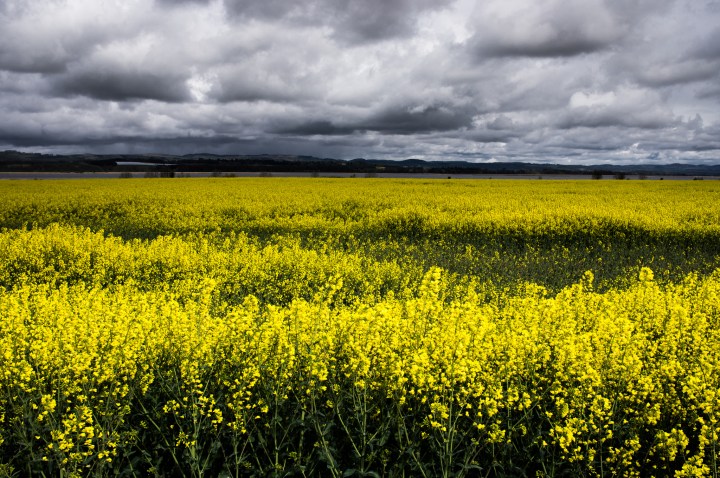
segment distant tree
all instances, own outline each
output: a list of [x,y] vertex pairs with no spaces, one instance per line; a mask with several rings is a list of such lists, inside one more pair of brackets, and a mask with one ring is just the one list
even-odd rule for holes
[[133,178],[133,174],[130,172],[121,172],[119,176],[119,178],[126,179]]
[[603,173],[600,171],[593,171],[591,174],[592,179],[596,179],[598,180],[603,178]]
[[626,179],[626,174],[621,172],[622,173],[617,173],[614,175],[615,179],[622,180]]

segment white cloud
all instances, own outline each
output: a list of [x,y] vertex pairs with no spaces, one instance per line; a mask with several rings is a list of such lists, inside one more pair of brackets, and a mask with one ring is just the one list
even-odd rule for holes
[[598,93],[592,92],[588,93],[582,92],[576,92],[571,96],[569,105],[571,108],[606,107],[616,104],[617,98],[614,92]]

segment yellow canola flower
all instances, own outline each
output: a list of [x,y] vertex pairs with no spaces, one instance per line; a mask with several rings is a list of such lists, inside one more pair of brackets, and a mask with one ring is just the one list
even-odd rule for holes
[[[481,255],[481,240],[468,245],[448,236],[475,239],[586,237],[632,231],[682,240],[715,240],[718,229],[717,195],[710,185],[635,185],[627,190],[613,184],[517,185],[518,195],[509,195],[507,186],[467,184],[432,193],[413,182],[373,183],[382,194],[367,194],[367,186],[331,181],[311,195],[304,181],[290,180],[272,192],[258,179],[217,189],[186,183],[187,200],[179,200],[176,185],[159,182],[152,194],[138,185],[127,185],[156,209],[146,213],[105,182],[77,203],[91,219],[97,209],[124,239],[88,227],[58,224],[72,191],[61,183],[48,183],[48,206],[36,220],[49,226],[0,231],[0,447],[23,446],[31,454],[39,447],[63,474],[113,474],[109,463],[121,463],[151,438],[170,457],[202,463],[210,449],[228,454],[252,449],[256,456],[296,446],[298,458],[308,442],[282,442],[284,428],[319,441],[326,433],[360,456],[364,438],[383,435],[434,458],[445,445],[467,452],[468,463],[503,450],[522,449],[525,455],[553,457],[577,474],[638,475],[647,463],[660,468],[646,473],[707,476],[715,462],[720,425],[720,274],[690,274],[669,281],[663,270],[636,266],[633,279],[615,287],[601,282],[599,271],[575,274],[573,283],[558,289],[525,281],[506,288],[468,272],[507,264],[531,271],[538,244],[525,244],[525,256]],[[4,218],[13,218],[30,200],[2,185]],[[422,256],[433,248],[455,259],[445,268]],[[567,243],[557,251],[556,272],[572,266]],[[423,249],[402,236],[433,237]],[[638,205],[644,201],[657,205],[657,212]],[[593,194],[605,191],[603,206]],[[365,443],[367,451],[385,446]]]

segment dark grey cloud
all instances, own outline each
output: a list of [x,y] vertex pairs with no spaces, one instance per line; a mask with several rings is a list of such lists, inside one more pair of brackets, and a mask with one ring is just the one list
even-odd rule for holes
[[354,128],[338,126],[329,120],[314,120],[287,127],[282,127],[274,131],[279,134],[284,134],[304,136],[315,136],[319,135],[326,136],[351,134],[356,131]]
[[720,27],[716,27],[713,31],[709,32],[699,43],[698,45],[693,48],[691,52],[694,57],[705,60],[716,61],[720,60]]
[[567,29],[552,29],[541,39],[524,36],[520,38],[505,38],[499,35],[495,37],[487,37],[483,34],[478,34],[473,40],[472,47],[476,54],[482,57],[566,57],[595,52],[608,46],[610,42],[601,38],[590,36],[573,25],[569,25]]
[[657,118],[650,115],[634,116],[625,116],[622,111],[602,109],[598,110],[591,108],[580,108],[566,114],[557,122],[557,127],[561,129],[567,129],[581,127],[598,128],[603,127],[620,126],[632,128],[655,129],[660,129],[668,126],[667,122],[661,118]]
[[605,42],[596,39],[573,35],[573,33],[567,32],[555,32],[551,38],[547,38],[541,43],[532,43],[526,42],[490,43],[486,45],[481,44],[478,50],[482,53],[486,53],[492,56],[517,56],[540,57],[556,57],[573,56],[585,53],[593,52],[601,49],[606,46]]
[[437,104],[419,105],[392,106],[386,107],[376,112],[370,112],[363,118],[353,121],[337,122],[329,119],[305,121],[293,126],[280,128],[277,132],[287,134],[310,135],[330,135],[349,134],[368,131],[386,134],[409,135],[443,131],[451,131],[471,127],[473,119],[473,109],[465,107]]
[[281,0],[224,0],[224,6],[232,15],[246,19],[260,18],[265,20],[280,19],[304,19],[309,16],[309,12],[317,8],[314,2],[288,2]]
[[701,87],[696,90],[696,94],[699,99],[708,100],[720,100],[720,77],[716,77],[714,83],[702,85]]
[[306,0],[169,0],[106,2],[91,0],[0,0],[0,149],[15,148],[43,151],[281,153],[353,158],[358,157],[584,162],[597,161],[720,161],[720,7],[717,1],[677,0],[381,0]]
[[155,0],[155,3],[162,7],[166,6],[171,7],[175,6],[194,5],[207,5],[214,0]]
[[680,60],[675,62],[657,63],[640,68],[636,66],[635,71],[636,79],[639,83],[653,87],[665,87],[683,84],[702,82],[712,80],[717,77],[720,72],[720,62],[708,62],[690,59]]
[[614,54],[606,66],[608,73],[612,75],[617,82],[626,79],[654,89],[696,84],[711,82],[720,72],[720,48],[715,45],[720,39],[720,30],[712,27],[699,27],[704,21],[697,17],[699,4],[685,4],[677,1],[672,7],[661,10],[666,15],[656,15],[646,20],[644,27],[632,31],[628,36],[626,44]]
[[409,36],[416,31],[416,23],[419,15],[425,11],[445,7],[449,2],[445,0],[366,0],[362,1],[346,0],[338,1],[328,0],[333,7],[332,24],[334,31],[334,36],[350,43],[360,43]]
[[569,106],[557,118],[555,125],[561,129],[566,129],[580,127],[606,127],[617,126],[629,128],[654,129],[670,128],[676,125],[678,120],[669,109],[662,106],[662,99],[657,95],[638,88],[621,87],[614,91],[601,93],[595,92],[576,92],[570,99]]
[[290,2],[286,0],[224,0],[225,8],[235,16],[244,19],[282,20],[289,23],[305,25],[320,25],[330,29],[333,37],[349,44],[363,44],[412,35],[415,31],[418,16],[425,11],[442,8],[452,2],[447,0],[318,0],[303,2]]
[[100,100],[119,101],[146,100],[154,100],[166,102],[182,102],[190,99],[190,94],[185,82],[186,78],[179,76],[171,76],[163,75],[162,72],[103,69],[98,70],[90,69],[79,71],[74,71],[57,80],[54,84],[57,95],[81,95]]
[[83,58],[99,46],[133,36],[145,27],[143,19],[151,20],[147,10],[142,8],[133,10],[117,5],[108,6],[105,2],[81,3],[65,0],[13,1],[5,0],[5,9],[0,11],[0,70],[21,72],[50,74],[65,71],[69,64]]
[[516,127],[516,123],[509,117],[505,115],[499,115],[487,123],[487,129],[492,130],[500,131],[505,130],[511,130]]
[[507,1],[504,5],[497,2],[488,2],[479,8],[473,23],[474,33],[469,45],[479,57],[568,57],[595,52],[609,47],[623,36],[626,26],[605,3],[593,0],[587,1],[568,0],[570,1],[528,2]]
[[0,47],[0,68],[6,71],[11,71],[27,73],[54,73],[64,71],[69,58],[60,47],[52,48],[45,48],[37,52],[32,52],[28,55],[19,55],[14,51],[9,48]]
[[439,131],[450,131],[470,127],[473,116],[471,109],[450,105],[426,105],[398,107],[387,109],[371,116],[356,126],[357,129],[374,131],[395,134],[409,134]]
[[60,39],[45,35],[41,32],[32,32],[32,25],[14,25],[8,16],[0,16],[0,70],[11,71],[26,73],[54,73],[64,71],[68,63],[84,52],[82,48],[73,41],[66,39]]
[[301,52],[299,60],[296,55],[291,58],[279,57],[269,57],[265,54],[248,57],[236,65],[222,66],[218,68],[212,85],[208,91],[209,96],[222,103],[240,101],[248,102],[257,101],[282,102],[301,102],[322,96],[322,88],[315,75],[309,74],[306,69],[310,66],[311,58],[305,63]]

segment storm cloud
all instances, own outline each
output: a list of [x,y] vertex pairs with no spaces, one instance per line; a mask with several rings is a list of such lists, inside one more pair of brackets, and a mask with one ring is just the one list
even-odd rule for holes
[[7,0],[0,2],[0,148],[48,152],[284,153],[326,157],[495,161],[576,162],[712,162],[720,158],[720,1],[694,0],[411,0],[128,0],[120,2],[85,0]]

